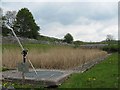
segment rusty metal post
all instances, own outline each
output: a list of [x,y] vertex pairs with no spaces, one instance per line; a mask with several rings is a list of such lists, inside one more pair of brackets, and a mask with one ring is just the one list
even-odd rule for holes
[[23,57],[23,63],[27,62],[26,61],[26,57],[28,50],[24,50],[22,51]]
[[[27,63],[26,62],[26,57],[28,50],[24,50],[22,51],[23,57],[23,64]],[[25,78],[25,72],[23,70],[22,75],[22,80],[24,86]]]

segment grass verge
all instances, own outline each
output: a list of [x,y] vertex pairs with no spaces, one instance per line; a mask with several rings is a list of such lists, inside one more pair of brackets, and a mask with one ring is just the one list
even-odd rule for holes
[[29,90],[33,89],[34,90],[38,90],[44,88],[41,83],[36,85],[34,84],[25,84],[27,83],[22,84],[14,82],[15,83],[9,82],[2,82],[2,84],[3,90],[15,90],[19,89],[20,90]]
[[83,73],[80,73],[74,74],[58,88],[118,88],[118,78],[119,80],[118,73],[118,53],[114,53],[110,56],[104,61],[99,64],[96,65],[91,69]]

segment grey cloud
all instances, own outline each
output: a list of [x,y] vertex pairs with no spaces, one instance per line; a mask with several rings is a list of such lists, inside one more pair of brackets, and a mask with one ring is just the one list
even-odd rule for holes
[[64,3],[55,2],[43,3],[18,3],[12,2],[14,3],[9,3],[5,2],[7,3],[3,3],[3,7],[7,7],[11,9],[17,9],[17,10],[23,7],[26,7],[30,9],[30,10],[33,14],[35,18],[38,22],[39,23],[42,17],[42,20],[44,20],[44,24],[47,24],[53,22],[59,22],[66,25],[72,24],[75,20],[82,16],[86,17],[90,19],[99,20],[104,20],[116,17],[117,13],[117,5],[114,3],[98,3],[84,2]]
[[[9,3],[5,2],[7,3],[3,3],[3,7],[7,9],[13,10],[17,10],[23,7],[27,7],[31,11],[34,16],[37,23],[38,24],[41,26],[41,34],[47,35],[49,36],[53,36],[61,38],[68,32],[72,33],[75,38],[75,39],[86,40],[92,40],[92,38],[95,41],[102,39],[100,38],[103,37],[105,38],[105,34],[102,33],[104,30],[106,34],[112,32],[112,30],[109,31],[108,29],[110,29],[110,25],[116,25],[117,20],[117,3],[104,3],[106,2],[100,3],[85,2],[73,3],[58,3],[60,2],[52,3]],[[108,28],[107,30],[104,28]],[[89,38],[90,36],[91,34],[91,38]],[[96,34],[99,33],[101,34]],[[113,22],[112,20],[113,18]],[[116,20],[114,20],[115,18]],[[91,26],[92,24],[92,28]],[[114,35],[116,35],[115,33]],[[90,32],[92,33],[89,33]]]

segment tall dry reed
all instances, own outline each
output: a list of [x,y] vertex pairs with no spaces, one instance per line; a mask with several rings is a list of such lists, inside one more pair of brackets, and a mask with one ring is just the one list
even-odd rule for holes
[[[102,57],[108,54],[104,51],[95,49],[83,49],[77,48],[79,49],[69,48],[61,47],[59,48],[55,48],[47,50],[49,51],[44,51],[42,52],[41,50],[37,49],[31,49],[28,54],[27,59],[30,59],[33,64],[35,67],[36,68],[53,69],[67,69],[75,67],[91,61],[97,58]],[[3,60],[3,65],[9,68],[15,68],[17,67],[17,63],[22,62],[22,55],[19,53],[21,53],[19,49],[4,49],[2,54]]]

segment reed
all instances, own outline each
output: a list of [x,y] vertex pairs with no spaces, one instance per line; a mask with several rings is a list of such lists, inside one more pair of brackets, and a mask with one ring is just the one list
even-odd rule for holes
[[[108,54],[104,51],[95,49],[85,49],[77,48],[77,49],[69,47],[54,47],[56,48],[51,48],[47,50],[44,51],[42,48],[34,48],[30,49],[29,54],[28,52],[27,60],[30,59],[33,64],[36,67],[34,68],[50,69],[67,69],[75,67],[83,64],[93,60],[97,58],[102,57]],[[21,62],[22,62],[22,57],[20,49],[16,48],[4,48],[2,54],[2,65],[9,68],[16,68],[18,63]]]

